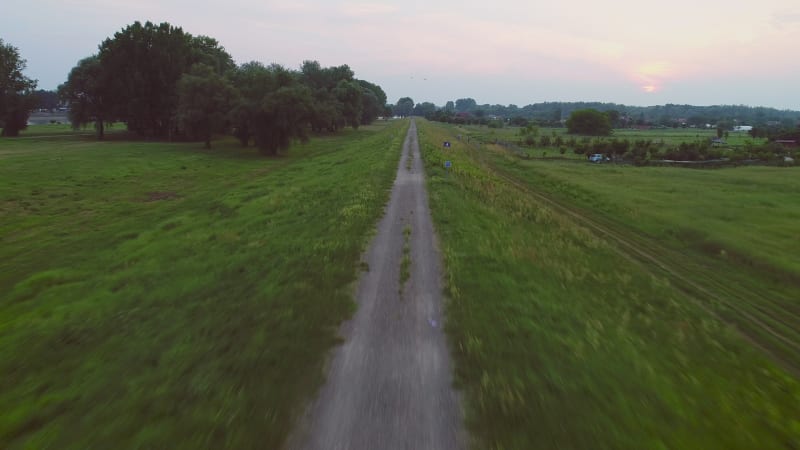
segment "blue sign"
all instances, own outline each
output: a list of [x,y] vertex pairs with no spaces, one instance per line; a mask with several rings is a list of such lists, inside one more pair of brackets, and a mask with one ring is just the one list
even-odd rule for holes
[[445,160],[444,167],[447,169],[449,169],[452,165],[451,161],[447,160],[446,162]]

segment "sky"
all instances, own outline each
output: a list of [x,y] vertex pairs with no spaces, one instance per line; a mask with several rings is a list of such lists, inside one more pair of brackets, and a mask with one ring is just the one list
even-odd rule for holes
[[208,35],[218,40],[239,64],[253,60],[296,68],[305,60],[317,60],[324,66],[348,64],[360,78],[382,85],[391,103],[404,96],[441,105],[448,101],[471,96],[480,104],[524,105],[544,101],[598,101],[644,106],[670,103],[699,105],[738,104],[800,110],[800,0],[733,1],[729,0],[673,0],[668,2],[643,0],[576,0],[561,2],[534,0],[427,0],[385,1],[295,0],[125,0],[5,0],[0,21],[0,39],[18,48],[27,65],[26,75],[39,81],[39,88],[56,89],[79,59],[95,53],[101,41],[137,20],[171,23],[194,35]]

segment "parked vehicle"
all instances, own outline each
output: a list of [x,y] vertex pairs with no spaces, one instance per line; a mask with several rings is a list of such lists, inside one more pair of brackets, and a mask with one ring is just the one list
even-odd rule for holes
[[589,160],[590,162],[599,163],[603,162],[605,158],[604,159],[604,155],[600,154],[593,154],[589,156]]

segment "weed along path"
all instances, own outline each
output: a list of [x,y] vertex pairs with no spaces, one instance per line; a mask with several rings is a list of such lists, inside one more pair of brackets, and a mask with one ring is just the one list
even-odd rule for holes
[[288,447],[294,449],[452,449],[467,447],[462,424],[462,412],[458,395],[453,389],[451,364],[442,326],[441,267],[425,190],[423,164],[420,157],[416,126],[412,120],[404,145],[389,203],[365,258],[366,265],[356,291],[358,309],[351,320],[343,327],[344,342],[332,355],[327,381],[289,439]]

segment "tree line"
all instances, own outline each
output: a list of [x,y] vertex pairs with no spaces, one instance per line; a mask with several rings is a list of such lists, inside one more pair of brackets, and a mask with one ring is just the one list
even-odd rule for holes
[[[275,64],[265,65],[256,61],[236,65],[231,56],[215,39],[207,36],[194,36],[168,23],[157,24],[137,21],[101,42],[97,53],[79,61],[58,90],[58,96],[69,105],[69,120],[75,128],[95,125],[98,138],[103,139],[106,126],[116,123],[125,123],[129,131],[151,138],[203,140],[209,147],[212,135],[229,131],[244,145],[255,144],[264,154],[273,154],[288,147],[293,140],[307,140],[310,132],[335,132],[345,127],[357,128],[387,113],[386,94],[377,84],[355,78],[353,71],[346,65],[324,68],[316,61],[305,61],[298,71]],[[0,84],[11,78],[16,80],[16,97],[0,96],[0,109],[5,134],[11,135],[24,128],[30,109],[45,100],[52,103],[52,96],[34,92],[37,83],[20,75],[25,64],[13,47],[3,46],[3,54],[13,51],[11,57],[4,56]],[[6,76],[5,61],[11,61],[16,69],[16,78]],[[10,90],[3,84],[3,92]],[[18,103],[7,105],[12,100]]]
[[725,105],[703,106],[669,104],[645,107],[631,106],[613,103],[589,102],[549,102],[535,103],[520,107],[513,104],[505,105],[478,104],[476,100],[468,97],[446,102],[442,107],[429,102],[412,105],[413,114],[444,122],[474,124],[488,124],[493,120],[501,119],[505,122],[521,126],[525,126],[531,123],[545,127],[564,127],[566,121],[575,111],[591,109],[611,114],[613,128],[641,126],[684,127],[703,127],[707,124],[719,125],[728,130],[736,124],[749,125],[761,128],[795,128],[800,120],[800,111],[740,105]]
[[296,139],[308,140],[308,130],[334,132],[346,126],[356,127],[370,123],[385,113],[386,95],[378,85],[356,78],[349,66],[323,67],[316,61],[305,61],[299,71],[276,64],[267,65],[254,61],[237,66],[230,55],[215,39],[205,36],[194,36],[173,25],[135,22],[101,43],[97,54],[80,61],[59,89],[60,95],[70,102],[70,119],[75,127],[95,123],[102,138],[104,124],[124,122],[130,130],[147,137],[170,138],[180,136],[203,140],[209,147],[212,134],[230,131],[245,145],[254,144],[265,154],[275,154]]

